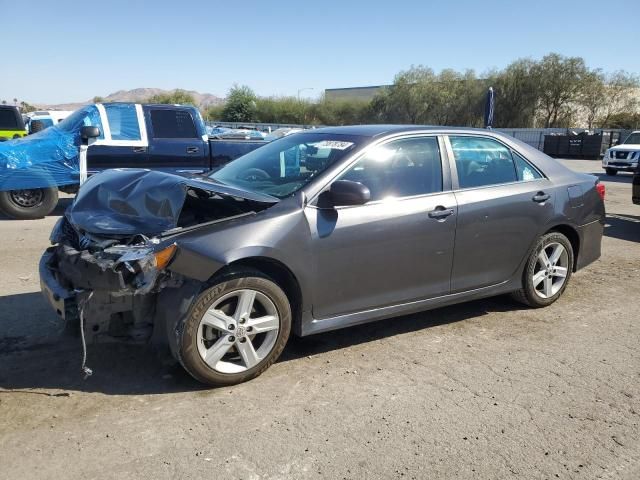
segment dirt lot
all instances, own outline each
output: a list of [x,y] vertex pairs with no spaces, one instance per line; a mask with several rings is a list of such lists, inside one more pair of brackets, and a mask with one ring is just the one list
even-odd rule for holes
[[[602,260],[575,275],[562,300],[543,310],[527,310],[504,296],[292,341],[280,361],[257,380],[233,388],[203,389],[178,368],[162,367],[148,348],[117,345],[89,346],[89,363],[95,374],[85,381],[80,376],[81,351],[78,339],[62,337],[56,319],[39,294],[37,263],[57,216],[31,222],[0,220],[2,286],[0,295],[0,478],[401,478],[640,478],[640,207],[630,204],[630,175],[604,178],[607,188],[608,223]],[[570,167],[583,172],[601,172],[597,161],[566,161]]]

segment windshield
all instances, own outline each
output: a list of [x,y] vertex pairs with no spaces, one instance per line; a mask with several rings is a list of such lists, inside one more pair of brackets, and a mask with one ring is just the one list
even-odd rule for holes
[[276,140],[241,157],[210,174],[210,178],[225,184],[282,198],[291,195],[306,185],[316,176],[366,143],[367,137],[347,135],[316,133],[298,133]]
[[625,141],[624,140],[623,144],[631,144],[635,145],[636,144],[640,144],[640,132],[633,132],[633,133],[629,135]]

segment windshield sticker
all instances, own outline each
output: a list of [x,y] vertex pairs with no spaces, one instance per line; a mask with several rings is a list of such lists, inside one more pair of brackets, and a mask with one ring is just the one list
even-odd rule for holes
[[355,144],[352,142],[343,141],[323,140],[323,141],[311,143],[309,144],[318,148],[328,148],[340,150],[345,150]]

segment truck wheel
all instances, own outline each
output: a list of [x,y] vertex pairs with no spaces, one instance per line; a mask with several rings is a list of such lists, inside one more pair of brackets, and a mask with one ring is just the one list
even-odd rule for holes
[[0,192],[0,210],[6,215],[11,218],[18,219],[37,219],[45,216],[53,211],[58,201],[58,191],[57,187],[50,187],[46,188],[4,191]]
[[618,172],[616,169],[610,168],[606,168],[605,171],[607,175],[611,176],[615,176]]

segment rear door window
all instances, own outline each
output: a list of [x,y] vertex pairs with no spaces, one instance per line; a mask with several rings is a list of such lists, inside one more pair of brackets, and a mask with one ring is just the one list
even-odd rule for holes
[[150,114],[154,138],[181,139],[187,139],[198,138],[197,132],[194,121],[190,113],[184,110],[170,110],[159,109],[155,110],[151,110]]
[[510,149],[497,141],[486,137],[462,136],[450,136],[449,138],[455,160],[459,184],[459,188],[470,188],[510,183],[518,180],[515,163]]

